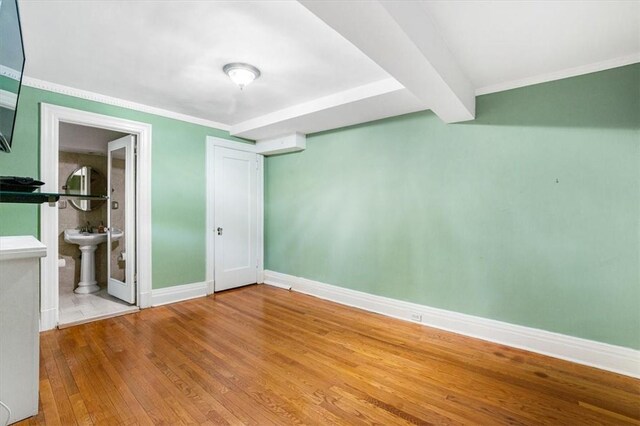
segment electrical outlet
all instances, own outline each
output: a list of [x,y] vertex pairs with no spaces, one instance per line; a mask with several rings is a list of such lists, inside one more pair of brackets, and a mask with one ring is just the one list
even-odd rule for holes
[[411,313],[410,318],[412,321],[421,322],[422,320],[422,314],[418,313]]

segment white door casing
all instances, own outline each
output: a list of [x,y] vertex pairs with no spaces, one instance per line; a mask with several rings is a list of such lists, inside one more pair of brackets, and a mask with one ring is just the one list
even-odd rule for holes
[[[131,304],[135,303],[136,297],[135,274],[135,253],[136,245],[135,240],[136,218],[135,193],[135,136],[129,135],[108,143],[108,172],[107,185],[109,198],[107,209],[107,226],[108,230],[107,247],[107,274],[108,280],[107,285],[109,294]],[[112,200],[113,188],[113,160],[117,156],[116,152],[124,153],[125,181],[124,189],[125,193],[125,210],[123,231],[124,235],[124,254],[123,259],[125,267],[125,276],[123,281],[115,277],[112,270],[113,242],[110,236],[114,227],[112,211],[114,207]]]
[[[59,192],[58,161],[59,139],[59,124],[63,122],[107,129],[135,135],[137,140],[136,172],[137,170],[136,189],[137,222],[136,237],[138,252],[136,258],[137,284],[137,305],[142,308],[149,307],[151,303],[152,273],[151,242],[151,165],[152,128],[150,124],[44,103],[40,103],[40,180],[44,181],[42,192]],[[45,203],[40,206],[40,238],[47,248],[47,256],[41,260],[41,308],[40,331],[56,328],[58,320],[58,208]]]
[[257,181],[258,161],[257,154],[220,147],[214,147],[214,191],[215,195],[214,216],[215,240],[215,292],[257,282]]

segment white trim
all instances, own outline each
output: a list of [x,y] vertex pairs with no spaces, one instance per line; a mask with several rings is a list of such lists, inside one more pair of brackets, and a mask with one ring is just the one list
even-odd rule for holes
[[207,296],[207,282],[198,282],[196,283],[177,285],[159,289],[153,289],[151,293],[151,306],[158,306],[196,298]]
[[257,259],[258,263],[257,278],[257,283],[260,284],[264,282],[264,172],[264,155],[257,155],[258,162],[257,183],[257,248]]
[[207,147],[212,144],[216,146],[247,152],[254,153],[258,153],[258,148],[255,143],[247,143],[230,140],[220,138],[211,136],[206,136]]
[[214,144],[206,140],[206,150],[205,171],[206,179],[205,192],[206,204],[205,237],[206,235],[205,259],[206,269],[205,274],[207,285],[207,294],[213,294],[215,290],[214,273],[215,240],[214,231],[214,197],[212,196],[214,189]]
[[288,290],[292,289],[299,279],[300,278],[290,275],[276,272],[269,270],[265,270],[264,283],[265,284]]
[[289,291],[292,289],[292,284],[288,284],[285,280],[274,280],[273,275],[274,274],[278,274],[271,271],[265,271],[263,284],[275,287]]
[[12,92],[0,89],[0,107],[8,109],[15,110],[16,109],[18,96],[17,93]]
[[278,110],[231,125],[230,134],[234,136],[262,139],[266,137],[256,137],[256,135],[265,133],[264,130],[279,123],[320,112],[325,112],[332,109],[361,101],[365,99],[372,98],[399,91],[405,88],[393,78],[386,78],[386,79],[366,84],[288,107]]
[[[152,284],[151,231],[151,178],[152,126],[148,124],[69,108],[42,103],[40,109],[41,140],[40,145],[40,179],[47,183],[42,187],[42,192],[59,192],[58,161],[59,137],[59,122],[84,125],[118,131],[135,135],[138,143],[137,170],[137,219],[136,240],[138,244],[136,267],[137,273],[137,304],[141,309],[149,306]],[[47,246],[47,256],[41,262],[41,331],[56,328],[58,318],[58,209],[42,203],[40,211],[40,233],[42,242]]]
[[[214,159],[215,161],[214,148],[217,146],[252,153],[256,153],[256,145],[232,141],[210,136],[206,136],[206,194],[206,281],[209,295],[215,292],[215,242],[214,227],[215,219],[214,208],[215,204],[214,193],[215,184],[214,177]],[[262,154],[257,154],[258,163],[257,180],[257,255],[258,259],[257,278],[258,283],[263,282],[264,270],[264,246],[263,242],[264,224],[264,158]]]
[[562,79],[587,74],[628,65],[640,62],[640,53],[636,53],[631,55],[566,69],[550,73],[525,78],[496,84],[482,87],[475,90],[476,96],[499,92]]
[[258,140],[255,142],[256,148],[258,153],[266,156],[294,152],[302,151],[306,149],[306,135],[297,132],[284,135],[278,137]]
[[[134,264],[137,256],[136,249],[136,196],[137,192],[136,183],[135,163],[137,142],[135,136],[128,135],[107,143],[107,188],[112,188],[112,172],[114,152],[124,148],[125,154],[124,188],[125,192],[125,210],[124,215],[125,219],[123,230],[125,234],[124,251],[125,266]],[[136,299],[136,288],[135,284],[136,272],[135,268],[125,268],[123,280],[113,278],[111,260],[107,261],[107,288],[109,294],[128,303],[134,303]],[[113,224],[112,209],[110,204],[107,208],[107,231],[110,236],[113,231]],[[112,246],[112,239],[107,237],[107,253],[113,257]]]
[[138,305],[140,307],[149,307],[153,305],[151,304],[152,298],[152,290],[141,293],[138,294],[139,298]]
[[[44,310],[41,309],[40,314],[40,331],[44,331],[52,329],[56,327],[58,323],[58,307]],[[41,305],[42,307],[42,300]]]
[[6,77],[17,81],[20,81],[20,77],[22,76],[22,71],[17,70],[4,65],[0,65],[0,76]]
[[[265,283],[282,288],[290,287],[294,291],[300,292],[346,305],[404,320],[421,323],[425,325],[480,339],[498,343],[630,376],[640,378],[640,351],[547,331],[464,314],[379,296],[267,270],[265,274]],[[422,321],[412,321],[412,315],[421,315]]]
[[191,123],[214,128],[226,131],[230,130],[230,125],[167,110],[138,103],[93,92],[63,85],[26,76],[24,76],[22,83],[26,86],[79,98],[147,113]]

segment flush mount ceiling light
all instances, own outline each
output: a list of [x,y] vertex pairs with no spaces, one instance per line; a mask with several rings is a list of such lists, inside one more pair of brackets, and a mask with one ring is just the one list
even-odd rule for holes
[[248,85],[256,79],[261,75],[260,71],[255,67],[251,65],[243,63],[230,63],[223,66],[223,71],[228,75],[230,79],[242,89]]

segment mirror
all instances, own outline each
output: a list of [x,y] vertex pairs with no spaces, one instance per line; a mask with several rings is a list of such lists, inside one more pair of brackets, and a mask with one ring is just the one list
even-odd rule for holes
[[[70,174],[67,179],[65,188],[66,194],[75,195],[98,195],[103,196],[107,195],[107,180],[103,174],[89,166],[81,166]],[[77,209],[83,211],[91,211],[101,206],[105,201],[104,199],[98,200],[85,200],[69,198],[69,202]]]
[[10,152],[15,121],[16,110],[25,59],[17,4],[16,0],[0,0],[0,151]]

